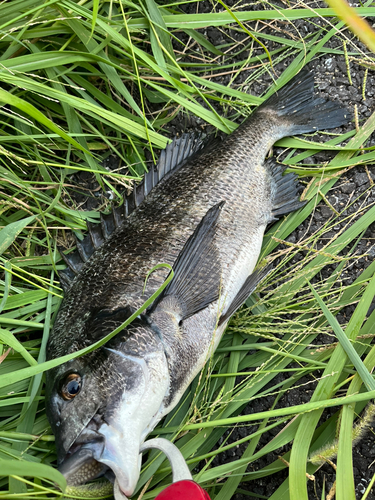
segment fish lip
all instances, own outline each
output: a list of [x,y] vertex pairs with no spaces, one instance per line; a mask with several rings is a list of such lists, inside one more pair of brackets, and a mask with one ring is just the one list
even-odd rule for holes
[[82,448],[84,447],[88,449],[90,448],[90,444],[99,442],[103,441],[103,437],[98,432],[91,429],[87,429],[86,426],[73,442],[65,454],[58,462],[59,467],[68,459]]
[[[59,461],[58,468],[59,472],[66,478],[68,484],[74,486],[81,484],[94,479],[104,474],[108,468],[97,459],[102,453],[105,443],[104,438],[97,433],[91,430],[84,429],[83,431],[73,443],[63,458]],[[87,469],[91,470],[91,476],[84,477],[82,470],[83,466]]]

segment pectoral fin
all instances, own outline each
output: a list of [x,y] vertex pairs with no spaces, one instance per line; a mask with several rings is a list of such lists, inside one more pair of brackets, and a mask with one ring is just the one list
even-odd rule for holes
[[214,241],[216,233],[217,224],[224,202],[220,202],[208,211],[186,243],[173,266],[174,278],[150,309],[150,314],[159,307],[163,308],[162,304],[170,304],[179,309],[178,314],[180,320],[184,320],[204,309],[211,303],[218,299],[221,279],[221,268],[219,254]]

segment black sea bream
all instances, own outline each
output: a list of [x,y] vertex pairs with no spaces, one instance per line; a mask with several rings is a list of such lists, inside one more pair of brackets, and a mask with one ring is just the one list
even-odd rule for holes
[[89,226],[90,234],[78,247],[78,252],[64,257],[69,267],[61,276],[65,295],[48,342],[48,359],[74,352],[99,340],[119,326],[160,287],[169,272],[163,268],[150,276],[144,295],[143,288],[147,272],[160,262],[173,265],[175,276],[160,298],[130,325],[102,347],[89,354],[64,364],[47,372],[47,412],[56,440],[59,468],[70,484],[77,485],[104,474],[117,482],[122,494],[132,496],[138,480],[141,462],[140,447],[156,424],[177,404],[183,393],[217,346],[229,318],[250,294],[262,276],[262,271],[253,273],[259,255],[266,226],[278,217],[302,206],[298,198],[298,186],[294,174],[282,175],[282,168],[273,160],[264,160],[273,143],[282,137],[337,127],[348,122],[350,113],[338,103],[314,97],[312,73],[304,70],[263,104],[233,133],[223,141],[212,141],[206,146],[198,139],[185,135],[171,143],[162,154],[157,169],[150,170],[143,182],[124,203],[124,216],[116,209],[112,216],[103,216],[101,227]]

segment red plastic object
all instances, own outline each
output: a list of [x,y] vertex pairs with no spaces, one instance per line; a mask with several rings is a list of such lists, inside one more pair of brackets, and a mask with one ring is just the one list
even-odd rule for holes
[[189,480],[182,480],[172,484],[164,490],[157,496],[155,500],[210,500],[210,498],[206,491],[201,488],[198,484],[193,481]]

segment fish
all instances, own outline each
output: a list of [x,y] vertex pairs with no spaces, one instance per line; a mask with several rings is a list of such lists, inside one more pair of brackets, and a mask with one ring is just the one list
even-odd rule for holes
[[126,321],[166,280],[170,269],[159,268],[150,274],[144,290],[145,278],[154,267],[164,262],[173,268],[173,278],[154,302],[129,325],[98,349],[54,368],[46,372],[46,411],[56,442],[58,468],[70,485],[79,485],[101,476],[110,479],[124,499],[132,495],[139,479],[141,464],[141,450],[149,433],[177,404],[189,385],[215,350],[230,318],[249,296],[268,271],[256,266],[266,227],[283,215],[303,207],[306,202],[300,201],[298,179],[294,173],[283,174],[284,167],[266,156],[274,143],[284,137],[339,127],[351,121],[351,113],[341,104],[314,95],[314,75],[304,69],[262,104],[231,134],[224,139],[207,139],[195,134],[185,134],[173,140],[161,153],[157,167],[149,169],[143,180],[123,202],[109,214],[101,214],[101,225],[88,224],[88,235],[82,240],[76,240],[77,250],[66,255],[60,252],[68,267],[60,275],[64,296],[48,341],[47,360],[80,350],[103,338]]

